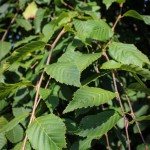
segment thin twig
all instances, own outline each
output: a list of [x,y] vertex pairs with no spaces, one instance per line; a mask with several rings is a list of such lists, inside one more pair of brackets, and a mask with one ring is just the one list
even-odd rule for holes
[[62,3],[67,7],[68,7],[72,10],[74,10],[74,7],[73,7],[65,2]]
[[[35,117],[35,111],[37,107],[37,101],[39,103],[38,99],[39,100],[38,96],[39,98],[39,92],[42,82],[46,69],[45,67],[40,77],[39,81],[36,86],[36,94],[33,107],[32,112],[28,126],[29,126]],[[65,29],[63,28],[55,40],[51,46],[50,52],[48,57],[47,60],[46,64],[47,66],[50,62],[52,53],[55,46],[58,41],[65,32]],[[27,141],[27,135],[26,135],[23,143],[22,150],[25,150],[25,146]]]
[[4,33],[2,37],[1,41],[4,41],[5,38],[12,24],[13,24],[18,13],[16,13],[12,19],[10,23]]
[[135,120],[136,125],[140,135],[145,147],[145,150],[149,150],[149,149],[142,134],[141,130],[139,126],[138,121],[136,121],[136,118],[131,104],[130,99],[127,93],[126,92],[122,82],[120,81],[122,80],[119,80],[120,86],[121,84],[122,89],[126,95],[126,99],[128,103],[131,113],[131,117]]
[[109,142],[108,132],[107,134],[106,132],[105,136],[107,143],[107,149],[110,150],[111,150]]

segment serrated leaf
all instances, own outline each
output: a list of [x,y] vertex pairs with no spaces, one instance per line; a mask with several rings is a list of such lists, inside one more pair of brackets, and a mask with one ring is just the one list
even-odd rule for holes
[[16,21],[19,26],[23,28],[27,31],[31,30],[32,28],[32,27],[31,23],[27,20],[19,18],[17,18]]
[[103,2],[106,6],[107,9],[111,6],[113,2],[122,3],[126,2],[124,1],[126,0],[103,0]]
[[80,108],[85,108],[89,107],[98,106],[107,102],[113,99],[116,95],[115,93],[99,88],[84,86],[82,87],[75,92],[74,95],[73,99],[68,105],[64,111],[63,113],[67,113],[71,111],[73,111]]
[[17,117],[16,117],[13,119],[0,129],[0,133],[8,132],[9,131],[13,129],[16,125],[22,121],[27,117],[28,117],[29,114],[24,114],[22,115],[21,115]]
[[39,93],[42,98],[46,104],[50,111],[50,112],[54,112],[53,111],[58,104],[59,102],[58,95],[54,95],[53,92],[53,90],[40,88],[40,92]]
[[34,23],[36,33],[40,32],[41,30],[41,25],[43,18],[44,20],[44,15],[46,11],[46,9],[40,9],[42,8],[38,9],[35,16]]
[[23,132],[24,132],[22,127],[19,125],[16,126],[12,129],[10,131],[6,132],[6,136],[8,140],[12,143],[16,143],[22,140],[23,138]]
[[34,1],[30,3],[27,7],[23,13],[23,15],[25,19],[29,19],[34,18],[38,9],[36,3]]
[[78,133],[76,134],[83,137],[87,137],[93,139],[100,138],[105,134],[112,128],[113,128],[121,117],[118,113],[113,110],[108,110],[94,115],[90,115],[83,118],[80,123],[80,128]]
[[27,132],[28,138],[33,148],[39,150],[44,150],[49,149],[56,150],[60,150],[66,146],[65,137],[65,126],[62,120],[58,117],[53,114],[51,114],[49,115],[43,116],[35,119],[31,124],[27,130]]
[[132,44],[127,44],[115,42],[114,42],[109,45],[109,49],[108,51],[111,56],[111,57],[120,62],[123,64],[131,64],[136,65],[140,67],[145,63],[150,64],[148,57],[142,53]]
[[146,87],[143,87],[141,84],[137,83],[132,83],[127,87],[130,89],[132,89],[136,91],[140,91],[145,93],[149,95],[150,93],[150,89]]
[[82,140],[80,140],[76,142],[74,142],[70,149],[71,150],[88,150],[91,146],[92,139],[88,138]]
[[125,65],[115,62],[115,64],[113,60],[106,62],[102,64],[101,69],[114,69],[123,70],[134,73],[135,74],[141,75],[142,76],[149,80],[150,80],[150,71],[148,69],[142,68],[138,66],[134,65]]
[[56,80],[57,81],[61,83],[64,83],[68,85],[73,85],[79,87],[81,86],[80,79],[80,72],[76,65],[74,63],[62,62],[57,62],[59,63],[55,63],[47,66],[46,69],[46,73]]
[[126,12],[122,15],[125,17],[131,17],[136,19],[141,20],[145,22],[145,24],[150,25],[150,16],[148,15],[142,15],[137,12],[138,11],[132,10],[130,10]]
[[34,86],[29,82],[21,82],[14,84],[10,84],[0,83],[0,100],[4,98],[9,96],[10,94],[11,93],[16,89],[19,87],[26,86]]
[[10,42],[0,41],[0,60],[8,54],[11,49],[11,43]]
[[104,21],[100,20],[90,20],[86,21],[74,20],[74,22],[75,28],[77,32],[77,36],[85,43],[89,43],[91,40],[92,39],[103,41],[105,41],[112,37],[113,33],[111,29]]
[[0,148],[1,150],[6,143],[7,145],[7,140],[4,134],[2,133],[0,133]]
[[101,53],[87,54],[83,54],[77,51],[68,51],[64,53],[58,60],[58,62],[68,62],[68,63],[72,62],[70,63],[74,62],[80,71],[81,72],[88,67],[91,63],[95,61],[99,58],[100,58],[102,54]]
[[34,41],[36,42],[32,42],[21,47],[15,50],[11,55],[11,56],[8,57],[5,62],[4,61],[1,65],[0,73],[2,73],[2,72],[7,70],[10,66],[16,62],[18,62],[22,60],[26,55],[32,52],[40,49],[44,47],[45,45],[45,43],[40,41]]

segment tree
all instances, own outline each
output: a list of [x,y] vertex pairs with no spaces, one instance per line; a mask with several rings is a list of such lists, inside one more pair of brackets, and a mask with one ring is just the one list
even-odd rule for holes
[[149,12],[150,2],[145,0],[130,1],[128,0],[104,0],[100,1],[96,0],[74,0],[70,1],[58,0],[36,0],[32,1],[26,0],[10,0],[6,1],[2,0],[0,3],[0,33],[1,37],[0,46],[0,124],[0,149],[12,149],[16,150],[20,149],[55,150],[67,149],[71,150],[104,149],[136,149],[141,150],[150,148],[150,135],[148,131],[150,123],[150,110],[149,101],[150,89],[147,87],[150,79],[149,45],[149,32],[150,19]]

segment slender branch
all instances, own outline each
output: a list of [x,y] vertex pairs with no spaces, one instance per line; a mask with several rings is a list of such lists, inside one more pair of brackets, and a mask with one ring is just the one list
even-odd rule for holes
[[107,132],[105,135],[107,143],[107,149],[110,150],[112,149],[110,147],[108,134]]
[[145,147],[145,150],[148,150],[149,149],[142,134],[141,130],[139,126],[138,121],[136,121],[136,117],[133,110],[130,100],[130,99],[127,93],[126,92],[122,82],[120,81],[122,80],[119,80],[120,86],[121,84],[122,89],[126,95],[126,99],[128,103],[131,113],[131,117],[135,120],[136,125],[140,135]]
[[10,23],[4,33],[1,39],[1,41],[4,41],[5,38],[12,24],[13,24],[18,13],[16,13],[12,19]]
[[122,17],[120,14],[117,19],[112,28],[113,33],[114,31],[116,26]]
[[65,2],[63,2],[64,5],[72,10],[74,10],[74,7],[73,7]]
[[[32,112],[28,126],[29,126],[34,119],[35,117],[35,111],[37,107],[37,103],[39,103],[39,101],[40,101],[38,97],[39,97],[39,92],[42,82],[45,72],[46,68],[45,67],[40,77],[39,81],[36,86],[36,94],[33,107]],[[46,62],[46,64],[47,66],[50,62],[52,53],[55,46],[58,41],[65,32],[65,29],[63,28],[55,40],[51,46],[50,52]],[[27,135],[26,135],[23,143],[22,150],[25,150],[25,146],[27,141]]]

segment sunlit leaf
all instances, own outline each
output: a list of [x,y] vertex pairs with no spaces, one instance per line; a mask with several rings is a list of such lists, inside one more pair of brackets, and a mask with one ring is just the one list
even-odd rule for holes
[[150,64],[148,57],[141,52],[132,44],[127,44],[116,42],[114,42],[109,45],[109,54],[116,60],[122,63],[123,64],[131,64],[136,65],[140,67],[142,67],[144,63]]
[[23,13],[24,18],[27,19],[34,18],[38,9],[36,3],[34,1],[30,3],[27,7]]
[[82,87],[75,92],[74,95],[73,99],[68,105],[64,111],[64,113],[67,113],[74,110],[81,108],[85,108],[89,107],[98,106],[107,102],[113,99],[116,95],[115,93],[99,88],[83,86],[84,87]]
[[136,19],[141,20],[145,22],[145,24],[150,25],[150,15],[142,15],[137,12],[138,11],[132,10],[130,10],[126,12],[122,15],[125,17],[132,17]]
[[11,48],[11,43],[10,42],[0,41],[0,60],[10,52]]
[[58,117],[52,114],[44,116],[35,119],[32,123],[27,130],[27,132],[28,138],[33,148],[39,150],[44,150],[49,149],[56,150],[60,150],[66,146],[65,137],[65,126],[62,120]]
[[21,82],[14,84],[10,84],[0,83],[0,100],[4,98],[9,96],[11,92],[12,92],[19,87],[26,86],[34,86],[29,82]]

